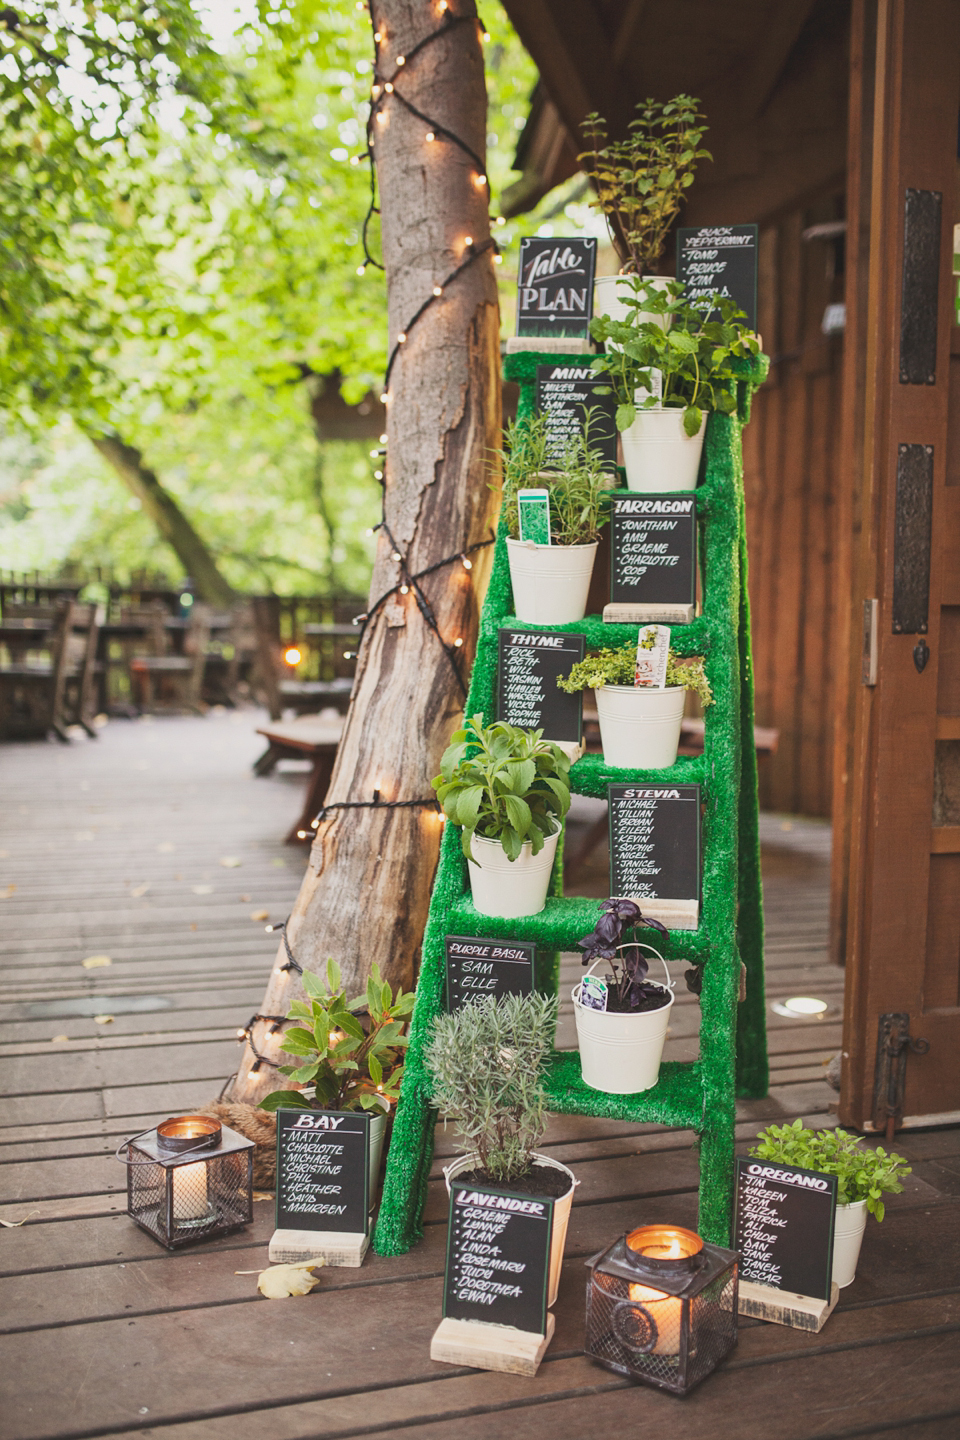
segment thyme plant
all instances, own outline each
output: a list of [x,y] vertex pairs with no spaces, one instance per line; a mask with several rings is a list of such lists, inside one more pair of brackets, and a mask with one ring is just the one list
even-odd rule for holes
[[587,407],[583,429],[574,435],[558,457],[550,442],[546,415],[541,413],[509,424],[505,432],[505,449],[499,453],[504,464],[503,516],[510,538],[520,539],[517,494],[521,488],[545,487],[549,493],[551,539],[558,545],[588,544],[598,540],[600,530],[609,518],[609,506],[604,493],[617,482],[604,466],[600,452],[590,445],[590,431],[598,407]]
[[[589,688],[598,689],[608,684],[634,687],[636,670],[636,645],[628,641],[624,646],[616,648],[604,648],[588,654],[584,659],[573,666],[568,676],[557,677],[558,687],[571,694]],[[666,684],[670,686],[681,686],[696,693],[705,708],[713,702],[712,690],[705,672],[705,662],[702,656],[679,657],[671,645],[668,652]],[[653,636],[643,647],[652,648]]]

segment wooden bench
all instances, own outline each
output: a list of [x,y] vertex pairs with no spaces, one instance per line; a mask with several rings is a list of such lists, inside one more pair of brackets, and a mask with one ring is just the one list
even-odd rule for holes
[[306,715],[288,722],[273,722],[255,731],[267,739],[268,748],[253,765],[255,776],[269,775],[281,759],[310,759],[313,764],[300,816],[284,839],[287,844],[310,843],[313,835],[310,822],[321,808],[328,788],[345,720],[335,710],[329,709],[313,715]]

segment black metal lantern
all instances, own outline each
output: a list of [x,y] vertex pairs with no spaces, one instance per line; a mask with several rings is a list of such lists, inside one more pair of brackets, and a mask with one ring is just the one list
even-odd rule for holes
[[651,1225],[634,1230],[586,1262],[592,1273],[587,1283],[586,1354],[618,1373],[683,1396],[709,1374],[737,1342],[738,1253],[704,1243],[694,1232],[678,1227]]
[[252,1222],[254,1142],[210,1117],[193,1115],[170,1119],[122,1143],[116,1155],[127,1163],[128,1214],[144,1230],[169,1249],[209,1240]]

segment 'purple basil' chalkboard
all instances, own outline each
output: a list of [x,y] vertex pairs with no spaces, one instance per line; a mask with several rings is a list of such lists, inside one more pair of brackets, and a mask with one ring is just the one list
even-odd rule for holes
[[447,1005],[449,1011],[454,1012],[470,1001],[510,994],[530,994],[534,987],[534,969],[536,948],[534,942],[471,936],[447,936],[445,940]]

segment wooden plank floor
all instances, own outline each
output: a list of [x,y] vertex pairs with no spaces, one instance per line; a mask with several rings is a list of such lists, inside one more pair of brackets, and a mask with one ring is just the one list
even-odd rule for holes
[[[423,1243],[402,1258],[370,1257],[359,1271],[329,1271],[313,1295],[279,1304],[259,1299],[250,1270],[265,1264],[273,1207],[258,1202],[250,1231],[171,1256],[133,1226],[124,1213],[124,1171],[111,1154],[124,1135],[214,1097],[237,1061],[236,1027],[256,1009],[275,946],[253,913],[283,919],[296,895],[305,856],[279,843],[299,802],[302,775],[252,779],[256,716],[246,713],[110,724],[97,742],[0,748],[3,805],[0,876],[0,1218],[25,1225],[0,1231],[0,1433],[5,1440],[138,1435],[183,1440],[342,1440],[367,1435],[456,1440],[505,1436],[549,1440],[662,1429],[678,1440],[747,1435],[802,1440],[895,1434],[909,1440],[958,1440],[960,1429],[960,1130],[897,1137],[916,1168],[882,1226],[869,1225],[859,1277],[820,1337],[750,1321],[729,1361],[685,1402],[625,1383],[583,1357],[583,1260],[631,1226],[656,1219],[695,1224],[697,1167],[690,1133],[569,1117],[552,1121],[545,1148],[574,1167],[579,1178],[552,1346],[535,1380],[498,1376],[431,1363],[428,1343],[439,1318],[446,1212],[438,1164],[454,1147],[441,1129]],[[834,1123],[822,1063],[839,1047],[842,974],[825,963],[829,828],[818,823],[763,817],[770,996],[816,993],[830,1003],[822,1020],[769,1019],[774,1073],[770,1098],[741,1106],[740,1136],[745,1145],[763,1120],[801,1115],[819,1124]],[[696,1053],[697,1002],[679,997],[666,1053],[683,1058]],[[585,893],[605,894],[604,857],[598,852],[579,877]],[[561,1043],[574,1044],[568,1003],[561,1020]],[[572,957],[563,969],[566,995],[579,967]],[[109,955],[110,966],[83,968],[92,955]]]

